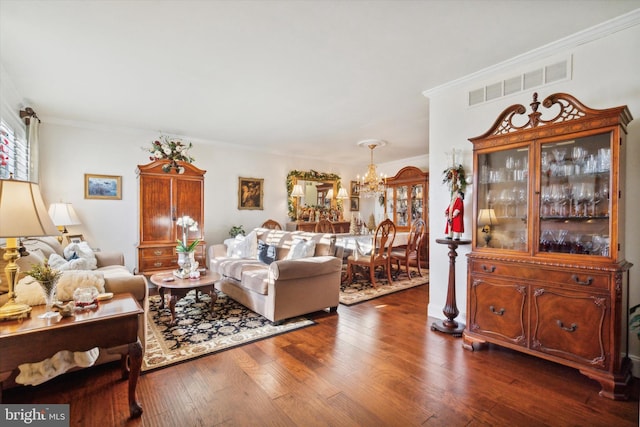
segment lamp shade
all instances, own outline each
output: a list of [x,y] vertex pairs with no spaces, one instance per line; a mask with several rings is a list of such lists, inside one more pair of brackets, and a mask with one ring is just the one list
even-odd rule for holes
[[299,184],[295,184],[297,185],[294,185],[291,195],[293,197],[302,197],[304,196],[304,192],[301,185]]
[[333,199],[334,195],[333,189],[329,189],[326,196],[326,199]]
[[490,226],[498,224],[497,217],[496,217],[494,209],[480,209],[478,217],[478,225],[482,227],[488,225]]
[[77,225],[81,223],[71,203],[54,203],[49,206],[48,213],[52,220],[54,225],[58,226]]
[[42,199],[38,185],[27,181],[7,180],[0,180],[0,237],[12,238],[30,236],[51,236],[60,234],[47,212],[46,207]]
[[349,197],[349,196],[345,188],[340,188],[337,195],[337,199],[348,199]]

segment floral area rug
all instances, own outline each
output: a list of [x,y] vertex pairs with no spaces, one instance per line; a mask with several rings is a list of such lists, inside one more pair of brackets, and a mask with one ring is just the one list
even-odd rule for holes
[[167,303],[164,309],[160,309],[160,295],[149,296],[149,310],[147,314],[147,337],[146,348],[141,371],[146,372],[198,357],[214,353],[315,324],[313,321],[303,318],[291,319],[276,327],[267,319],[243,306],[220,292],[214,306],[214,313],[210,309],[210,298],[208,294],[199,293],[199,303],[195,299],[195,291],[191,291],[176,303],[176,325],[170,325],[171,315]]
[[422,269],[422,277],[417,276],[417,268],[414,275],[412,272],[412,278],[408,279],[406,274],[400,274],[397,279],[389,283],[386,278],[379,277],[376,281],[377,287],[374,288],[371,284],[367,274],[356,274],[354,283],[349,283],[345,278],[341,284],[341,288],[339,300],[341,304],[349,306],[389,294],[429,283],[429,274],[428,270]]

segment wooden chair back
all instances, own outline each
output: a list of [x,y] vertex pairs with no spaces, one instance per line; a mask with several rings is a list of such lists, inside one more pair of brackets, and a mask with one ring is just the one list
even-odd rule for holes
[[331,233],[335,234],[335,229],[332,223],[332,222],[325,218],[321,218],[318,222],[315,227],[314,231],[316,232],[323,233]]
[[394,223],[389,218],[380,223],[376,229],[374,237],[374,250],[372,254],[373,261],[377,258],[389,258],[393,245],[396,233],[396,228]]
[[282,228],[280,224],[276,221],[271,219],[268,219],[263,223],[261,227],[263,228],[279,230],[282,230]]

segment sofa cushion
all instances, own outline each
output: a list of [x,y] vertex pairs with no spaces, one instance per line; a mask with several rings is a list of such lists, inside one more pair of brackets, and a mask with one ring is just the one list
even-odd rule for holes
[[228,247],[227,254],[228,257],[237,258],[256,258],[257,254],[257,235],[255,230],[245,236],[239,235],[234,238],[236,239],[229,239],[225,241]]
[[223,259],[216,260],[217,272],[223,276],[240,281],[242,278],[243,271],[247,271],[253,269],[264,269],[268,266],[255,258],[251,259],[245,258],[246,259],[232,258],[221,258]]
[[[69,301],[73,299],[73,293],[77,288],[94,286],[100,293],[106,292],[104,287],[105,281],[102,273],[90,271],[67,271],[62,273],[58,281],[56,289],[56,298],[60,301]],[[38,282],[32,276],[26,276],[17,283],[15,291],[16,295],[16,302],[31,305],[40,305],[45,303],[44,292]]]
[[272,263],[272,262],[276,260],[277,253],[277,249],[275,245],[271,245],[264,242],[261,239],[258,243],[258,254],[257,258],[262,262],[268,265]]
[[285,259],[290,260],[311,257],[314,255],[316,242],[310,240],[296,239],[291,246],[287,255]]
[[242,276],[241,282],[243,287],[259,294],[264,295],[268,294],[268,282],[269,270],[266,268],[259,269],[251,269],[243,271]]

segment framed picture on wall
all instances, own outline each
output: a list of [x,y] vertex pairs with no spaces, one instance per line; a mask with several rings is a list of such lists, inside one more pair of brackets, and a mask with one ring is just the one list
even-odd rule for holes
[[79,243],[83,241],[84,241],[83,235],[81,234],[77,235],[66,235],[67,242],[68,244],[75,243]]
[[122,177],[120,176],[107,175],[85,174],[85,199],[108,199],[117,200],[122,199]]
[[357,182],[358,181],[351,181],[350,184],[350,193],[351,197],[358,197],[359,195],[359,186]]
[[359,211],[359,197],[351,197],[350,200],[350,210],[353,211]]
[[238,210],[263,210],[263,185],[264,179],[252,178],[246,178],[240,177],[238,185]]

